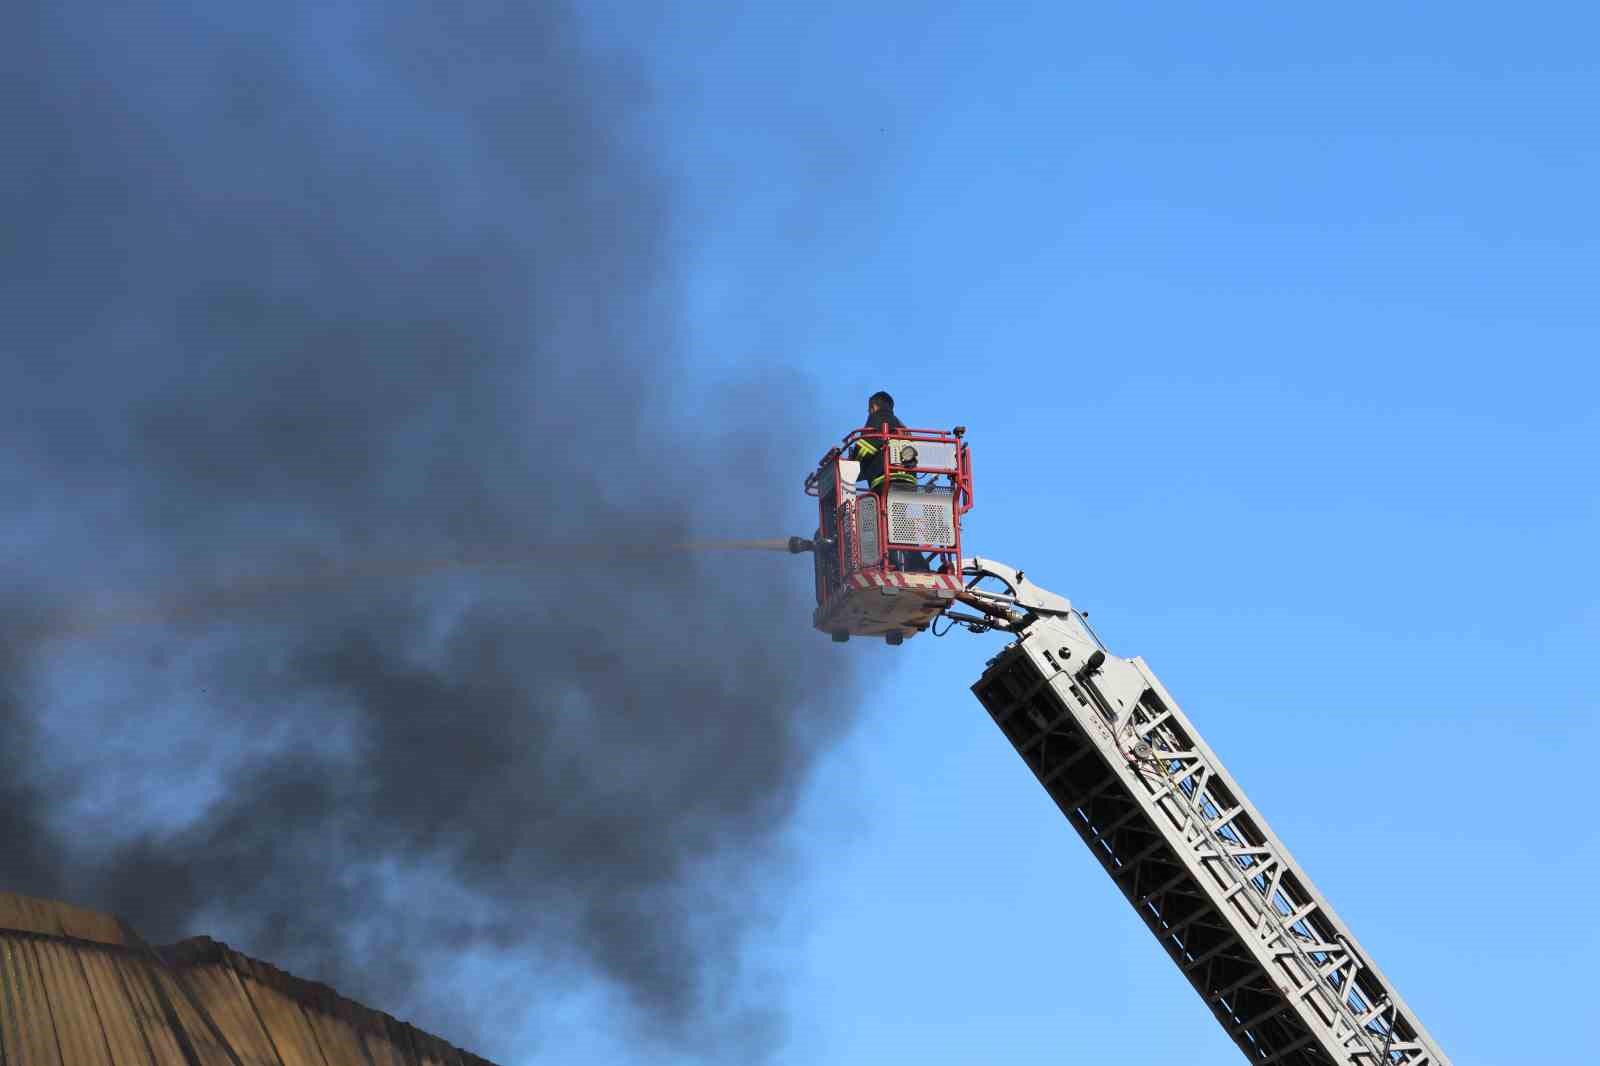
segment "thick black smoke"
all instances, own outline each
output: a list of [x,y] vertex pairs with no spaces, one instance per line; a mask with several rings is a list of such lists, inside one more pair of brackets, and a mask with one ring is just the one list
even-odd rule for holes
[[[670,200],[652,164],[646,92],[624,57],[599,50],[558,4],[105,4],[25,0],[0,14],[9,156],[2,172],[0,494],[5,500],[0,607],[0,886],[117,911],[153,941],[205,932],[495,1054],[515,1049],[474,1005],[482,991],[448,984],[452,960],[475,950],[522,963],[507,1018],[594,980],[624,997],[643,1032],[694,1049],[752,1051],[761,1017],[726,1007],[783,821],[815,755],[845,725],[848,679],[832,649],[809,634],[806,563],[777,556],[570,558],[546,550],[527,567],[302,589],[292,575],[391,560],[510,554],[535,546],[781,535],[817,428],[795,422],[796,381],[766,376],[708,389],[688,385],[679,348]],[[43,642],[55,619],[182,596],[265,574],[286,574],[279,596],[185,620]]]

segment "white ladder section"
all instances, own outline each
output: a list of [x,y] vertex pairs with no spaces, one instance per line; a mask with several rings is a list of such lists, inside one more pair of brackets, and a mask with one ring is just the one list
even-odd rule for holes
[[1250,1063],[1298,1066],[1451,1066],[1449,1060],[1312,883],[1149,668],[1139,659],[1121,659],[1107,652],[1077,612],[1034,618],[989,665],[973,692]]

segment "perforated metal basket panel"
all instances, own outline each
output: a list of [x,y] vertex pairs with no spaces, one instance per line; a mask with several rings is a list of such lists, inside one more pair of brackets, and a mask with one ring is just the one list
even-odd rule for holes
[[955,547],[955,528],[952,491],[944,486],[918,489],[892,489],[889,496],[889,540],[898,543],[911,543],[943,547]]
[[880,562],[878,510],[875,499],[869,495],[857,500],[860,553],[862,566],[875,566]]

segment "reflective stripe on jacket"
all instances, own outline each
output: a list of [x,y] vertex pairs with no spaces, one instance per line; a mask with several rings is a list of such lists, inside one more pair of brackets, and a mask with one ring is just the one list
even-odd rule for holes
[[[876,488],[882,483],[884,476],[884,459],[882,441],[863,439],[855,442],[851,451],[851,458],[861,461],[860,479],[867,481],[872,488]],[[892,411],[883,411],[868,416],[863,428],[881,432],[886,425],[889,430],[903,429],[904,425]],[[908,480],[914,482],[916,478],[898,471],[892,478],[896,481]]]

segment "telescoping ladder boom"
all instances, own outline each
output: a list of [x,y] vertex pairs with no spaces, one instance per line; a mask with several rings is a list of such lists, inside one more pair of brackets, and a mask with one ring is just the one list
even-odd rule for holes
[[1264,1066],[1449,1066],[1449,1060],[1308,878],[1145,662],[1111,655],[1067,602],[1035,588],[1035,598],[1060,609],[1016,616],[1018,639],[992,660],[972,691],[1248,1060]]

